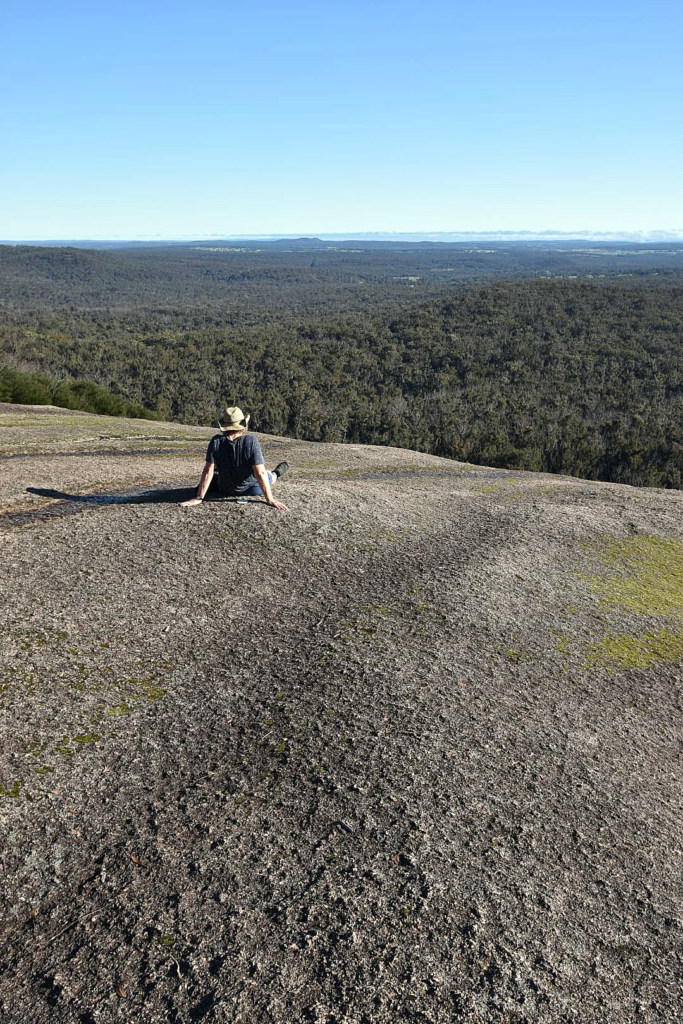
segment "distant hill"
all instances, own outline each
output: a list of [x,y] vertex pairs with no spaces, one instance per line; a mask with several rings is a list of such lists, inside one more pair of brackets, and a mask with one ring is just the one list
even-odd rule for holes
[[121,305],[143,290],[152,298],[159,288],[163,279],[159,269],[138,260],[132,253],[122,257],[110,252],[75,248],[16,246],[0,246],[0,308],[87,306]]
[[443,294],[452,286],[492,280],[542,277],[644,275],[657,271],[662,277],[683,272],[683,245],[617,245],[590,243],[520,243],[452,244],[356,241],[336,242],[305,238],[269,241],[237,240],[168,245],[143,244],[112,249],[17,245],[0,245],[0,309],[19,311],[34,308],[136,308],[214,305],[263,305],[275,314],[317,310],[337,312],[391,302],[402,304],[415,298]]

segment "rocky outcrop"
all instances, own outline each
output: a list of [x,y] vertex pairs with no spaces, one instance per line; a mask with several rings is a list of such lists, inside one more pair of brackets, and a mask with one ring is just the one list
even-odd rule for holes
[[187,510],[177,504],[197,483],[210,430],[7,406],[0,408],[0,528],[2,615],[0,686],[1,970],[0,1009],[6,1022],[115,1021],[393,1022],[402,1021],[674,1021],[680,1001],[680,694],[683,647],[683,495],[465,465],[397,449],[315,444],[262,437],[268,463],[286,458],[293,468],[278,487],[289,512],[279,514],[260,501],[215,501]]

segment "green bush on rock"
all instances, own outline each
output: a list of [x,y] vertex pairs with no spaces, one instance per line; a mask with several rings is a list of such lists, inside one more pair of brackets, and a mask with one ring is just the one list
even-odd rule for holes
[[160,414],[146,408],[139,403],[126,400],[100,384],[85,380],[62,380],[55,382],[46,374],[34,372],[24,372],[5,368],[0,370],[0,402],[28,405],[52,405],[72,410],[114,416],[123,416],[131,418],[160,419]]

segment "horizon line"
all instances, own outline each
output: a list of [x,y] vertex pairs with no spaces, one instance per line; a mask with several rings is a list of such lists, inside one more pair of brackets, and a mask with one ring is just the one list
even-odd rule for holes
[[369,231],[345,232],[335,231],[264,233],[247,232],[241,233],[226,233],[162,235],[141,234],[136,236],[110,235],[71,236],[0,239],[0,244],[10,245],[25,244],[29,245],[104,242],[122,244],[127,242],[174,243],[237,241],[315,240],[324,241],[433,241],[437,242],[476,241],[552,241],[609,241],[670,242],[683,241],[683,228],[669,229],[596,231],[592,230],[563,231],[554,229],[536,231],[527,229],[482,231]]

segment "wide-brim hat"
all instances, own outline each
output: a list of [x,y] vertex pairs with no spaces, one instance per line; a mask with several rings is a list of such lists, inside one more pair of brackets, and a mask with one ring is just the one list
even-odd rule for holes
[[239,407],[227,407],[224,412],[223,417],[223,422],[219,422],[219,427],[223,433],[235,432],[248,429],[248,424],[250,419],[250,415],[245,415]]

